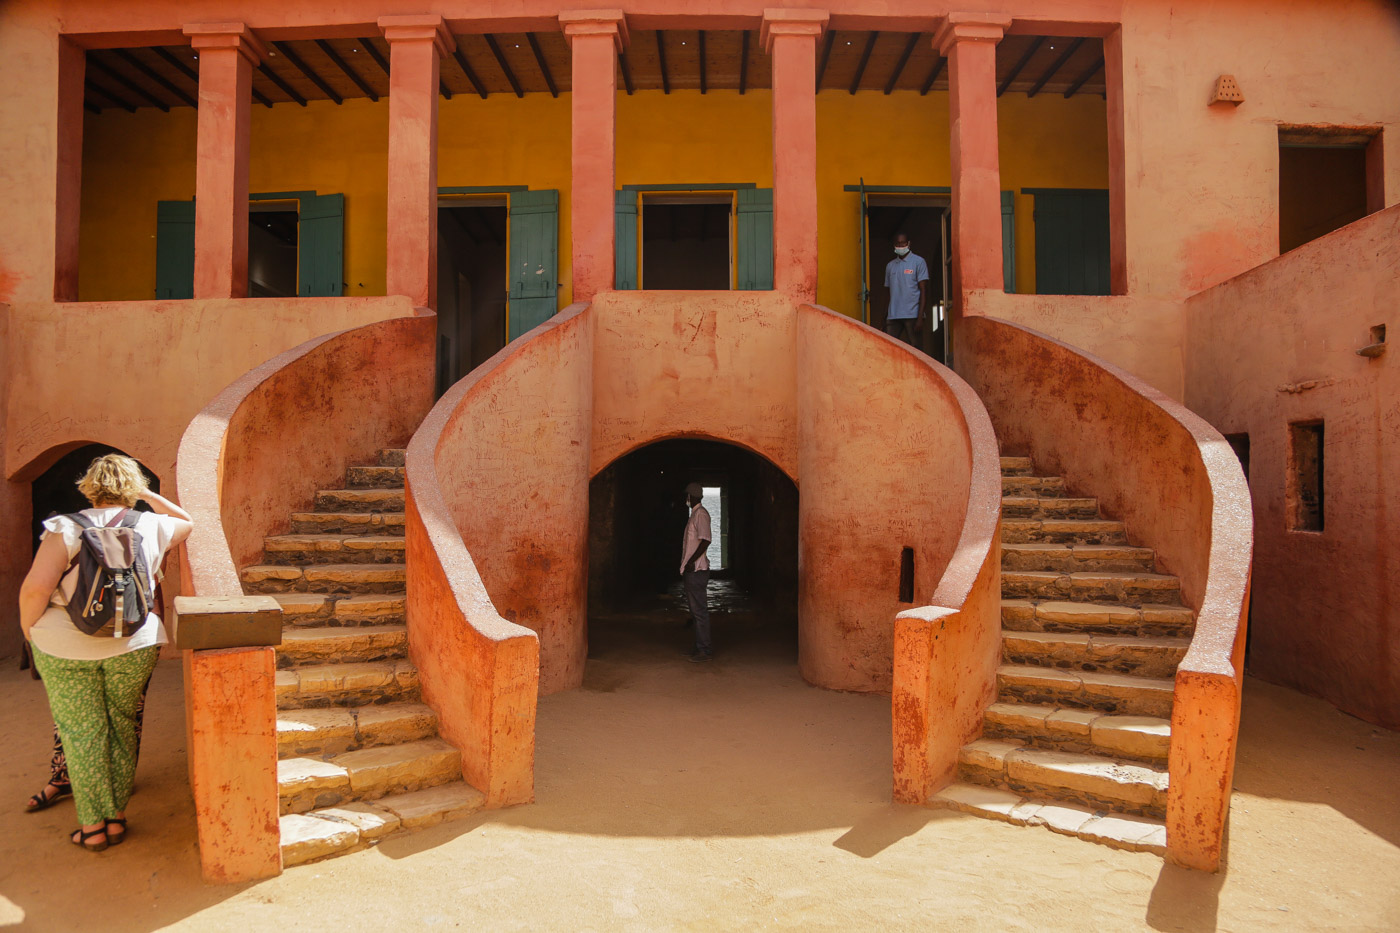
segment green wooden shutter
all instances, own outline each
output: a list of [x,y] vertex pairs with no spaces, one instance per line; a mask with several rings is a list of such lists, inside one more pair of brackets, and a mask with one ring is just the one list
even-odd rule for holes
[[1036,291],[1041,294],[1086,295],[1106,295],[1110,293],[1110,258],[1108,194],[1107,190],[1051,189],[1036,189],[1030,192],[1035,195]]
[[316,196],[302,196],[299,201],[298,258],[299,268],[297,294],[301,297],[337,297],[343,294],[344,198],[341,193]]
[[771,290],[773,286],[773,189],[738,189],[737,194],[736,240],[737,286],[739,290]]
[[619,290],[635,290],[638,286],[637,280],[639,264],[638,257],[637,224],[638,197],[637,190],[624,190],[615,191],[615,288]]
[[509,341],[517,338],[545,321],[557,312],[558,190],[511,192],[510,197],[510,274],[508,315],[509,323]]
[[188,299],[193,297],[195,212],[193,200],[187,201],[159,201],[157,207],[156,264],[156,299]]
[[1003,263],[1004,291],[1008,293],[1016,293],[1015,215],[1014,191],[1001,191]]

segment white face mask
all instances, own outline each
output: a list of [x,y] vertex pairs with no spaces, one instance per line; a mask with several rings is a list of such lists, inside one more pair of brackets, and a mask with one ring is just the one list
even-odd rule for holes
[[896,246],[898,247],[894,247],[894,251],[897,256],[904,257],[909,253],[910,249],[911,248],[907,246],[901,247]]

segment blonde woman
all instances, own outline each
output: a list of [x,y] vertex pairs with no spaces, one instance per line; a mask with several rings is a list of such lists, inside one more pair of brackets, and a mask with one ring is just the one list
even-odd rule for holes
[[[134,633],[125,637],[87,635],[74,625],[66,610],[77,575],[67,572],[80,547],[82,527],[68,516],[57,516],[44,522],[44,534],[32,567],[20,589],[21,625],[46,689],[65,753],[80,826],[69,840],[95,853],[124,840],[126,831],[125,807],[133,786],[137,745],[136,728],[137,706],[167,636],[160,619],[153,611]],[[187,538],[192,528],[190,516],[178,506],[149,489],[138,463],[129,457],[113,454],[95,459],[77,486],[92,505],[81,514],[96,526],[112,525],[141,500],[155,511],[136,513],[147,568],[158,568],[167,550]],[[147,580],[147,592],[153,592],[155,580]]]

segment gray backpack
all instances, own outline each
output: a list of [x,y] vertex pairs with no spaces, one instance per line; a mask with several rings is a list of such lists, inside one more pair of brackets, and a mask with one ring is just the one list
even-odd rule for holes
[[150,576],[142,546],[142,536],[135,528],[140,513],[124,508],[104,526],[98,526],[79,512],[66,516],[83,529],[79,548],[64,575],[76,574],[76,582],[67,610],[74,626],[84,633],[97,637],[128,637],[146,625],[151,603],[149,588]]

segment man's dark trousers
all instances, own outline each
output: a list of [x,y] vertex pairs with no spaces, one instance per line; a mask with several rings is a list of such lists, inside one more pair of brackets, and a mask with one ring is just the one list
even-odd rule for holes
[[683,575],[684,590],[690,613],[695,623],[696,650],[707,654],[712,652],[710,619],[707,602],[708,570],[687,571]]

